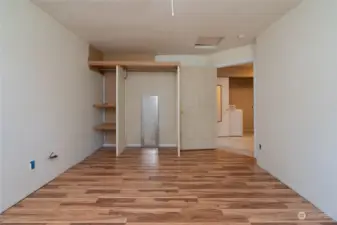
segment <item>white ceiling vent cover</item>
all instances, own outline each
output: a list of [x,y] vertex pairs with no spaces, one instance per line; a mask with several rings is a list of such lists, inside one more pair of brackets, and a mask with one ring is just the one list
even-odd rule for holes
[[195,42],[195,48],[203,48],[210,49],[217,48],[217,47],[224,38],[225,37],[199,37],[197,40],[196,44]]

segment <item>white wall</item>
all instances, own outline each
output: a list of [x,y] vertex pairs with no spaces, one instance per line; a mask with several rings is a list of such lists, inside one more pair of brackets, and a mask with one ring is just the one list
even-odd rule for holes
[[181,116],[181,146],[182,150],[207,149],[212,149],[216,148],[217,126],[216,88],[217,84],[216,68],[212,67],[194,67],[182,66],[181,71]]
[[[101,120],[100,112],[92,108],[92,104],[100,100],[101,88],[101,77],[88,70],[87,64],[88,50],[88,45],[67,30],[27,0],[14,1],[10,0],[0,0],[1,46],[0,54],[2,111],[1,123],[2,133],[2,181],[3,201],[1,209],[5,209],[23,198],[90,154],[102,144],[102,138],[91,128]],[[59,158],[52,161],[47,159],[51,152],[58,154]],[[30,160],[36,160],[36,170],[30,170]]]
[[159,144],[162,146],[176,146],[177,142],[176,113],[176,73],[160,72],[151,73],[133,72],[129,72],[126,82],[126,96],[125,94],[126,102],[126,133],[127,145],[131,146],[140,145],[141,143],[141,115],[142,95],[151,95],[158,96],[159,100],[159,124],[160,130],[159,134],[160,138]]
[[[2,129],[2,74],[4,74],[3,68],[4,70],[4,65],[2,60],[0,60],[0,213],[2,212],[3,208],[3,188],[2,181],[3,175],[2,177],[3,169],[3,156],[2,158],[3,151],[2,134],[3,136]],[[3,43],[2,39],[1,26],[1,21],[0,23],[0,58],[2,55],[2,43]],[[0,14],[4,13],[3,12],[3,11],[0,7]]]
[[154,61],[155,57],[155,55],[153,54],[145,54],[139,53],[129,54],[115,53],[111,53],[107,52],[109,53],[104,53],[104,60],[107,61]]
[[158,55],[155,57],[155,61],[162,62],[180,62],[181,66],[194,67],[192,66],[202,67],[206,67],[213,66],[217,68],[235,65],[242,64],[254,61],[254,51],[255,45],[247,45],[245,46],[239,47],[231,49],[224,50],[216,53],[211,54],[189,55]]
[[180,125],[181,133],[181,150],[206,149],[211,149],[216,147],[217,127],[216,93],[217,77],[216,67],[212,63],[210,55],[156,55],[156,61],[173,62],[178,62],[181,64],[180,87],[181,92],[180,96],[181,102],[181,121]]
[[256,144],[262,144],[262,149],[258,154],[258,163],[310,201],[337,220],[337,209],[336,205],[337,199],[337,179],[335,174],[337,170],[337,135],[336,131],[337,123],[337,91],[337,0],[306,0],[257,38],[256,57]]
[[231,49],[221,51],[213,54],[209,56],[209,62],[213,65],[218,68],[223,67],[235,65],[242,64],[255,61],[254,60],[254,50],[255,46],[253,45],[248,45],[244,46]]
[[209,66],[210,64],[209,55],[158,55],[155,57],[155,61],[160,62],[180,62],[181,66],[185,66],[192,67],[190,66],[202,67]]

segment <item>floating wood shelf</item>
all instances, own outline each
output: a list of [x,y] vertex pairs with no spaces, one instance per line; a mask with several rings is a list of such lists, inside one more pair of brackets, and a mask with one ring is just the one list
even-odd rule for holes
[[93,107],[103,109],[114,109],[117,107],[113,104],[110,104],[106,103],[102,104],[104,103],[100,103],[98,104],[94,104]]
[[95,126],[95,130],[102,131],[115,131],[116,129],[116,124],[114,123],[105,123]]
[[89,61],[89,67],[94,70],[99,70],[97,71],[103,72],[107,70],[115,70],[116,66],[120,66],[126,69],[127,71],[132,72],[176,72],[180,64],[176,62],[165,62],[143,61]]

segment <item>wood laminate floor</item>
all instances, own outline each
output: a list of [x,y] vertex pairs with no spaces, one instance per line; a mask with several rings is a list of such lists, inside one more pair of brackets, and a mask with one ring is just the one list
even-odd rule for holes
[[[293,225],[297,224],[306,225],[337,224],[293,191],[269,174],[257,167],[254,159],[222,151],[195,151],[183,152],[181,158],[176,158],[176,152],[171,150],[163,150],[159,153],[155,150],[126,150],[119,158],[115,158],[113,151],[101,150],[66,172],[4,213],[0,218],[1,225],[14,224],[77,224],[86,225],[93,224],[101,225],[105,224],[154,225],[266,225],[272,224]],[[298,217],[298,212],[306,212],[306,218],[302,221]]]

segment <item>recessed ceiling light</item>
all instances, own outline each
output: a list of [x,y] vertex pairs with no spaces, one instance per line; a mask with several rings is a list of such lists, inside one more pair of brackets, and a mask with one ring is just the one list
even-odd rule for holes
[[244,39],[245,37],[245,35],[244,34],[240,34],[236,37],[239,39]]

